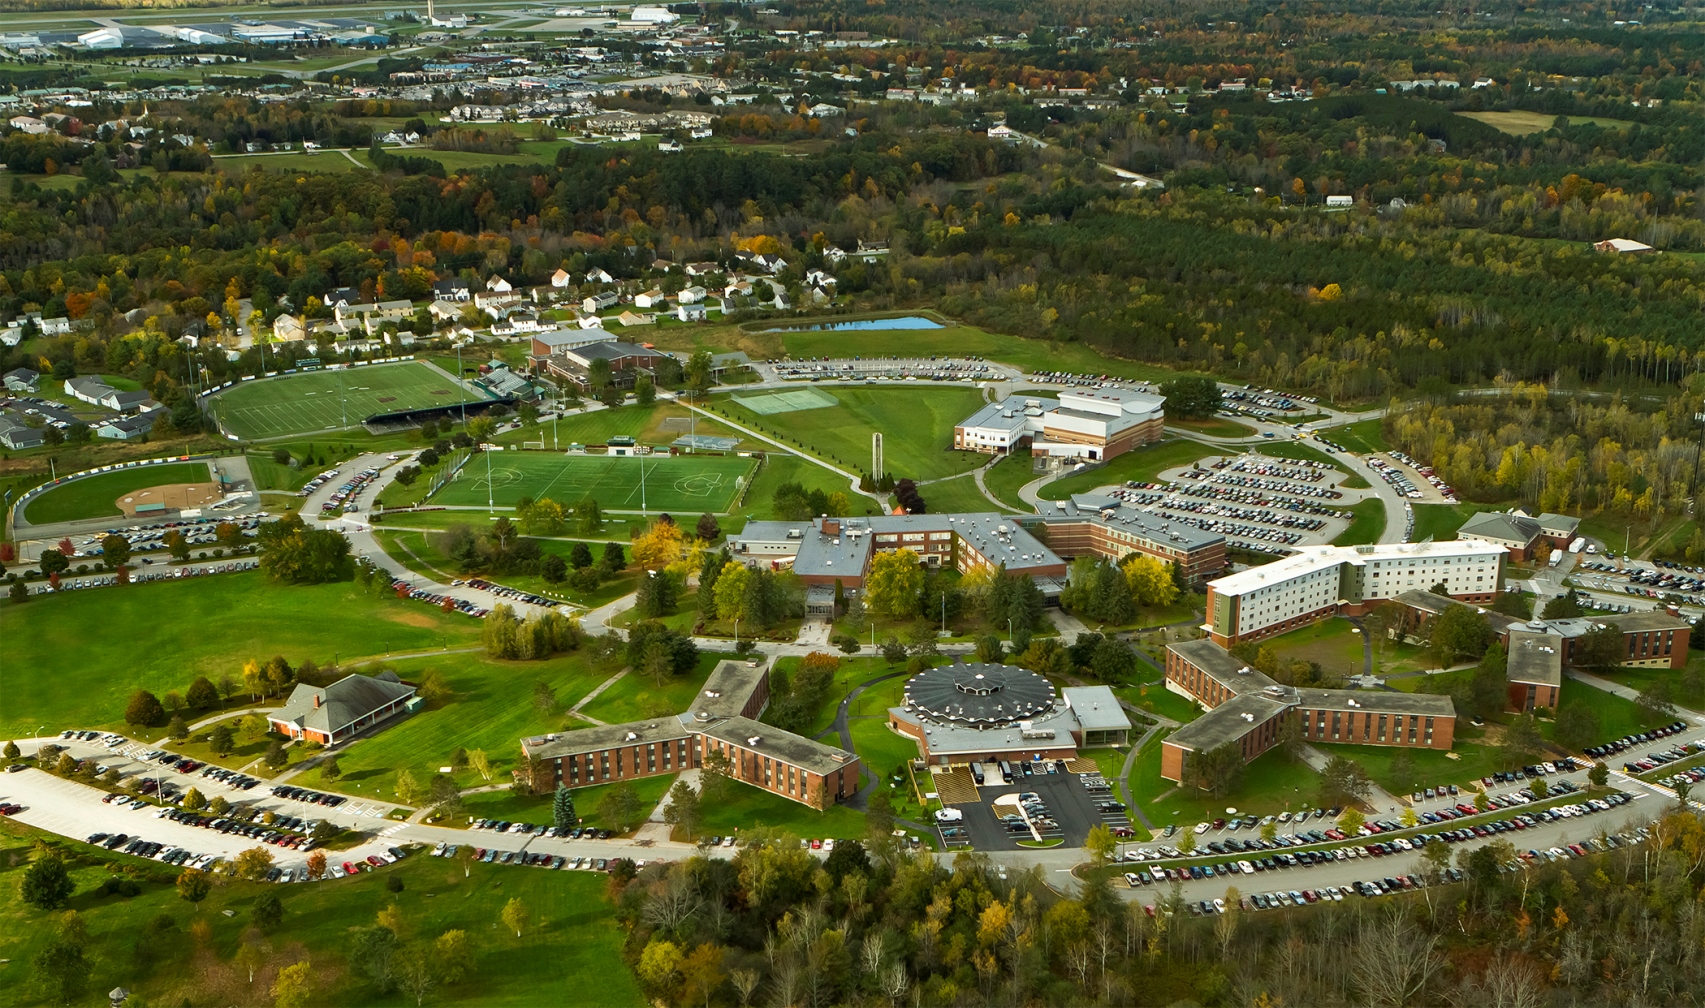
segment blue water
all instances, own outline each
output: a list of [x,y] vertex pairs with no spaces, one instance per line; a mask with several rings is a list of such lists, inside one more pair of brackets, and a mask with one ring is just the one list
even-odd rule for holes
[[897,330],[916,330],[944,328],[941,324],[924,317],[911,316],[883,319],[836,322],[780,327],[763,330],[763,332],[776,333],[818,331]]

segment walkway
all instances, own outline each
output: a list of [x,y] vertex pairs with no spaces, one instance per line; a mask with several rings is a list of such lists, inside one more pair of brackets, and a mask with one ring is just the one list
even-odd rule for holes
[[1136,761],[1143,747],[1163,726],[1156,723],[1148,729],[1131,748],[1122,767],[1117,783],[1121,799],[1125,804],[1128,811],[1138,819],[1152,834],[1156,828],[1133,798],[1129,783],[1129,779],[1134,770]]
[[[1584,684],[1631,701],[1637,702],[1640,695],[1639,691],[1629,686],[1615,682],[1573,667],[1565,667],[1565,675]],[[1678,716],[1686,719],[1697,725],[1705,726],[1705,714],[1673,704]]]
[[582,709],[586,704],[595,699],[603,692],[628,674],[628,669],[623,669],[607,679],[578,701],[568,710],[568,714],[590,722],[595,725],[606,727],[607,723],[583,713]]
[[889,506],[884,496],[862,490],[859,476],[841,469],[814,456],[800,453],[782,442],[757,432],[722,415],[704,409],[689,402],[685,404],[689,410],[746,435],[774,446],[789,454],[813,463],[847,479],[852,493],[868,498],[879,505],[885,512]]
[[985,474],[1007,456],[997,456],[988,463],[972,471],[973,478],[980,492],[1001,511],[1005,512],[1013,510],[1011,506],[1000,500],[986,485]]
[[[834,719],[830,727],[813,737],[819,739],[831,733],[838,733],[841,747],[844,751],[856,753],[848,722],[848,711],[852,702],[857,699],[870,687],[888,680],[908,675],[906,670],[902,669],[874,677],[859,684],[848,692],[839,705]],[[866,764],[868,781],[858,792],[844,802],[850,807],[863,812],[868,806],[868,797],[881,782],[879,774]]]

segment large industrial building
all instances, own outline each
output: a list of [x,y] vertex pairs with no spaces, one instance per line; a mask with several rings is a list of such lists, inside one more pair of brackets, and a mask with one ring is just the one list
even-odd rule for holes
[[546,791],[562,785],[573,788],[701,768],[709,752],[725,753],[732,778],[815,808],[822,808],[857,793],[860,765],[857,755],[757,721],[769,702],[768,666],[729,661],[721,663],[708,679],[689,710],[673,716],[525,738],[521,742],[528,765],[516,771],[517,778],[526,776],[535,791]]
[[1009,454],[1018,449],[1036,456],[1106,461],[1140,445],[1161,441],[1164,427],[1164,396],[1113,385],[1105,388],[1060,392],[1057,400],[1016,396],[984,407],[955,427],[954,448],[993,454]]

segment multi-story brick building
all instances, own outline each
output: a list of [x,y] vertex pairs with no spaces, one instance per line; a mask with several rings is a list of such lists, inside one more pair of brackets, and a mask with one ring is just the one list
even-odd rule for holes
[[1163,740],[1161,776],[1179,782],[1190,753],[1205,752],[1235,742],[1248,762],[1280,741],[1287,720],[1295,720],[1301,737],[1313,741],[1413,747],[1449,750],[1454,742],[1455,711],[1452,701],[1445,696],[1348,690],[1299,688],[1281,684],[1249,666],[1210,639],[1169,645],[1165,665],[1166,687],[1208,708],[1208,712]]
[[708,679],[688,711],[655,719],[524,738],[521,745],[528,764],[516,771],[517,778],[527,777],[535,790],[549,790],[560,784],[572,788],[702,768],[710,752],[725,754],[731,778],[820,809],[857,792],[860,762],[854,754],[757,721],[769,701],[768,667],[723,661]]

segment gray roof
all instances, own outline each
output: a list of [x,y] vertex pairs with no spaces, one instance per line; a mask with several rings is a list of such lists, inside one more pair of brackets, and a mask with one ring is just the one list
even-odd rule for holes
[[1653,609],[1618,615],[1606,621],[1613,623],[1625,633],[1645,631],[1678,630],[1691,627],[1689,622],[1660,609]]
[[1210,639],[1202,639],[1169,644],[1168,649],[1175,652],[1235,694],[1257,692],[1278,684],[1268,676],[1252,667]]
[[1466,602],[1420,589],[1411,589],[1392,597],[1391,601],[1436,616],[1453,607],[1471,608],[1488,621],[1492,628],[1500,633],[1511,626],[1522,623],[1519,617],[1501,613],[1487,607]]
[[1506,676],[1512,682],[1557,686],[1561,686],[1563,638],[1554,634],[1524,630],[1511,631]]
[[751,697],[767,674],[767,670],[761,663],[757,668],[739,661],[723,661],[713,670],[693,702],[692,711],[695,715],[700,712],[716,717],[732,717],[741,715]]
[[1455,717],[1454,703],[1448,695],[1370,690],[1314,689],[1300,689],[1295,691],[1295,699],[1298,706],[1308,709],[1345,710],[1358,710],[1377,713],[1414,714],[1439,717]]
[[[987,404],[955,426],[967,428],[975,427],[1011,431],[1022,430],[1032,418],[1027,414],[1025,402],[1013,396],[999,402]],[[1038,408],[1045,413],[1058,409],[1058,399],[1037,400]]]
[[1540,524],[1532,518],[1500,512],[1483,512],[1466,521],[1458,530],[1458,538],[1472,536],[1496,541],[1511,542],[1525,545],[1540,534]]
[[[1235,696],[1166,737],[1169,743],[1194,751],[1207,751],[1240,739],[1255,727],[1286,710],[1291,704],[1257,693]],[[1244,714],[1250,715],[1252,719],[1245,719]]]
[[1132,727],[1116,696],[1109,687],[1101,685],[1096,686],[1064,687],[1061,692],[1082,728],[1087,731],[1128,730]]
[[917,713],[902,707],[893,707],[888,712],[892,717],[921,728],[924,734],[925,744],[932,754],[1009,752],[1022,753],[1065,746],[1076,746],[1070,734],[1079,724],[1068,708],[1060,707],[1045,716],[1031,721],[1031,737],[1026,737],[1026,730],[1016,724],[986,730],[946,724],[920,717]]
[[602,341],[572,348],[569,356],[588,364],[595,359],[613,360],[628,357],[646,357],[657,358],[669,356],[665,353],[636,344],[617,341]]
[[689,737],[693,732],[673,716],[655,720],[589,727],[566,732],[523,738],[521,744],[529,756],[538,759],[550,759],[600,751],[620,746],[672,741]]
[[401,683],[393,673],[386,671],[374,676],[352,674],[325,687],[297,684],[284,707],[270,715],[271,719],[295,724],[301,727],[330,732],[338,731],[379,709],[398,700],[413,696],[416,688]]
[[[857,757],[851,753],[778,728],[743,717],[729,717],[706,724],[694,724],[694,729],[708,736],[822,775],[857,763]],[[748,740],[758,738],[754,744]]]
[[793,568],[794,572],[801,575],[861,577],[875,542],[869,535],[849,535],[844,531],[838,536],[829,536],[806,522],[803,536],[797,540],[799,544]]
[[1150,543],[1157,547],[1191,550],[1226,541],[1222,534],[1208,531],[1186,524],[1169,521],[1149,512],[1126,505],[1118,506],[1109,516],[1099,504],[1101,498],[1089,494],[1089,499],[1096,502],[1095,506],[1081,507],[1072,502],[1040,501],[1037,518],[1025,517],[1030,521],[1039,520],[1048,524],[1092,520]]

